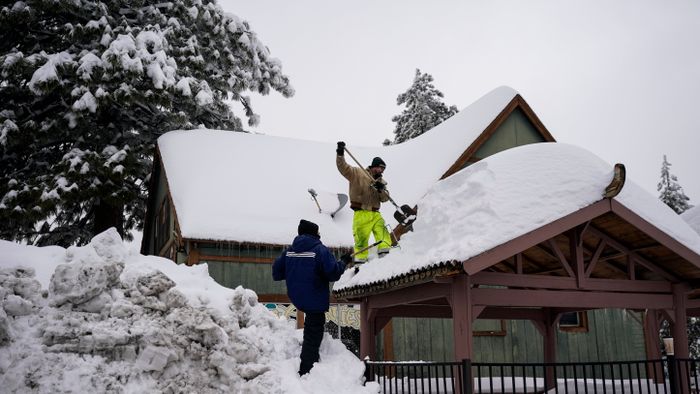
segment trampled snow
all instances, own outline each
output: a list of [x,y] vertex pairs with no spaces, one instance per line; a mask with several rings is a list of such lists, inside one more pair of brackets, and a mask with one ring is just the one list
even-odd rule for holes
[[[335,143],[308,141],[270,136],[209,130],[172,131],[159,138],[158,143],[182,235],[187,238],[287,244],[295,233],[300,217],[319,223],[323,242],[329,246],[352,246],[352,212],[347,205],[332,219],[329,214],[320,213],[308,192],[309,188],[336,193],[348,193],[348,183],[337,171],[335,163]],[[414,205],[486,128],[518,93],[509,87],[499,87],[427,133],[401,144],[384,147],[358,147],[353,144],[350,136],[346,139],[347,147],[363,166],[367,166],[375,156],[381,156],[388,165],[384,175],[391,194],[398,204]],[[396,208],[387,202],[382,207],[383,216],[390,221]],[[350,156],[345,156],[349,164],[356,165]]]
[[321,347],[321,360],[306,377],[299,378],[297,374],[302,330],[296,330],[293,322],[275,316],[258,302],[255,292],[239,287],[233,290],[220,286],[209,277],[206,265],[190,267],[179,266],[166,259],[138,255],[128,249],[113,229],[95,237],[90,244],[83,247],[31,247],[0,240],[0,387],[2,392],[73,393],[98,392],[150,393],[155,392],[308,393],[361,393],[378,392],[376,384],[362,385],[364,365],[338,341],[326,336]]
[[[413,231],[402,236],[400,248],[391,252],[387,257],[365,263],[356,275],[349,269],[334,286],[334,290],[374,283],[438,263],[455,260],[464,261],[567,215],[601,200],[604,189],[612,181],[613,167],[587,150],[572,145],[557,143],[540,143],[517,147],[490,156],[435,184],[418,203],[419,210]],[[614,199],[694,252],[700,254],[700,237],[672,210],[656,198],[628,179],[620,194]]]

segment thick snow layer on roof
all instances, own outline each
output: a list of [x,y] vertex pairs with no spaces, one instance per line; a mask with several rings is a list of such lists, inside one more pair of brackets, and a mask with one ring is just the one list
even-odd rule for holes
[[0,240],[0,387],[2,392],[55,393],[59,392],[100,393],[117,391],[131,393],[182,392],[209,393],[367,393],[379,391],[376,383],[363,384],[364,364],[339,341],[325,335],[320,350],[320,361],[302,379],[297,375],[303,330],[296,330],[294,322],[277,317],[258,301],[255,292],[244,288],[228,289],[217,284],[208,274],[206,264],[189,267],[158,257],[140,255],[129,251],[113,228],[95,237],[87,246],[64,249],[59,247],[37,248]]
[[[348,184],[335,167],[335,143],[307,141],[270,136],[209,130],[171,131],[159,138],[158,143],[182,233],[187,238],[286,244],[291,242],[300,218],[318,222],[324,244],[331,246],[349,246],[353,244],[351,228],[352,212],[347,206],[332,219],[328,214],[320,214],[307,189],[347,194]],[[385,147],[360,147],[352,145],[352,136],[347,137],[348,148],[365,167],[376,156],[382,157],[388,165],[384,175],[395,202],[414,205],[517,94],[512,88],[500,87],[425,134],[401,144]],[[387,222],[393,222],[394,207],[387,202],[381,209]],[[346,155],[347,163],[356,164]]]
[[[414,224],[414,231],[403,236],[400,249],[394,250],[385,258],[371,261],[363,265],[358,274],[347,271],[335,285],[334,290],[377,282],[445,261],[464,261],[596,202],[602,199],[602,193],[612,179],[613,167],[588,151],[572,145],[557,143],[539,143],[509,149],[482,160],[434,185],[419,203],[418,217]],[[700,254],[700,237],[671,209],[628,179],[622,191],[615,199],[629,209],[695,252]]]
[[700,206],[696,206],[686,211],[681,214],[681,218],[687,222],[697,233],[700,233]]

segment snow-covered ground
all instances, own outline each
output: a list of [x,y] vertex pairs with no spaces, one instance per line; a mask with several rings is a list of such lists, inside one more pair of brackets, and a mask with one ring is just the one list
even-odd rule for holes
[[209,277],[206,265],[190,267],[176,265],[168,260],[140,255],[124,245],[116,230],[107,230],[83,247],[35,247],[0,241],[0,392],[72,393],[101,392],[134,393],[172,392],[283,393],[377,393],[377,384],[362,385],[364,365],[338,341],[326,335],[321,346],[321,361],[302,379],[297,374],[302,331],[294,328],[294,323],[275,316],[258,302],[255,292],[241,287],[234,290],[222,287]]

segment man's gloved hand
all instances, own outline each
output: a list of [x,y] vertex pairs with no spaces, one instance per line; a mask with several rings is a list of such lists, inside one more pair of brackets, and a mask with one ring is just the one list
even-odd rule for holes
[[347,269],[351,268],[354,264],[353,258],[351,254],[350,253],[346,253],[341,256],[340,259],[345,265],[345,269]]
[[338,155],[343,156],[344,154],[345,146],[345,142],[341,141],[338,141],[337,143],[337,147],[336,152]]
[[376,190],[380,192],[384,190],[385,190],[385,185],[383,182],[379,181],[375,181],[373,184],[373,186]]

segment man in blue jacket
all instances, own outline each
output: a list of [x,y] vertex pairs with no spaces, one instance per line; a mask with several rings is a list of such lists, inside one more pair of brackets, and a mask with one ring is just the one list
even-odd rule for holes
[[344,271],[347,263],[353,259],[349,254],[341,256],[341,261],[337,261],[328,249],[324,246],[320,240],[319,228],[317,224],[301,219],[298,228],[298,235],[294,240],[290,248],[283,252],[273,263],[272,272],[274,281],[286,280],[287,292],[288,296],[297,309],[305,312],[303,340],[299,375],[303,375],[309,372],[315,362],[319,361],[319,349],[323,337],[325,321],[325,314],[329,309],[329,300],[330,296],[329,283],[338,280]]

